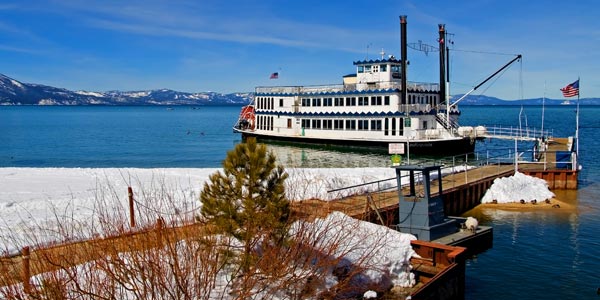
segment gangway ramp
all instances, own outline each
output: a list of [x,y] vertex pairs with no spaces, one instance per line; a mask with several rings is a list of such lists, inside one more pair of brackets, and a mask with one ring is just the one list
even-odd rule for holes
[[485,127],[484,133],[478,133],[477,137],[487,138],[494,139],[515,140],[522,141],[534,141],[542,138],[547,139],[552,137],[552,132],[547,130],[541,130],[534,128],[524,127],[509,127],[493,126],[491,127]]

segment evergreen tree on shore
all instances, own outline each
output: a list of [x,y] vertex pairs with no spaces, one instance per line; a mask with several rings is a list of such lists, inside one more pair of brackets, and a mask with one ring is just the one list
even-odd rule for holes
[[223,172],[218,171],[210,176],[209,181],[205,183],[200,198],[202,205],[201,215],[210,224],[214,225],[220,233],[231,235],[243,243],[244,249],[241,259],[242,269],[246,271],[252,262],[252,250],[265,236],[279,242],[287,230],[288,221],[290,214],[290,204],[285,195],[284,181],[288,176],[281,165],[276,165],[273,153],[268,153],[265,145],[257,143],[255,139],[250,138],[244,143],[238,144],[233,150],[229,151],[223,163]]

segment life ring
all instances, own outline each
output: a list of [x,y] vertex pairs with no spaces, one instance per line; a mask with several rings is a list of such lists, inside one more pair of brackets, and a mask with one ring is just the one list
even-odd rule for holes
[[249,130],[254,130],[255,126],[255,111],[253,106],[252,105],[248,105],[243,107],[240,113],[240,120],[245,120],[248,124],[247,128],[251,129]]

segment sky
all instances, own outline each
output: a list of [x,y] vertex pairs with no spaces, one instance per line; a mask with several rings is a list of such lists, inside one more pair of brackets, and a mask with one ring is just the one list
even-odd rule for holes
[[[36,83],[69,89],[101,92],[110,90],[133,91],[166,88],[186,92],[252,92],[256,86],[341,84],[343,76],[355,72],[354,61],[379,58],[381,52],[399,57],[400,39],[399,15],[406,15],[408,24],[407,43],[437,44],[438,24],[444,24],[453,42],[450,54],[450,93],[454,95],[467,92],[517,55],[523,55],[523,59],[473,93],[509,100],[547,97],[554,99],[564,98],[559,89],[580,78],[580,98],[600,97],[598,46],[600,42],[600,8],[594,1],[586,0],[567,5],[558,1],[518,1],[514,0],[450,1],[386,0],[374,1],[200,0],[105,0],[5,0],[0,3],[0,73],[25,83]],[[437,54],[408,49],[408,80],[416,82],[435,82],[439,80]],[[279,72],[279,79],[268,79],[273,72]]]

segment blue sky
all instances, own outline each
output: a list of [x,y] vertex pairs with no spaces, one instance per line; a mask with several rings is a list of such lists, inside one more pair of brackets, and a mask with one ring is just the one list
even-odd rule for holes
[[[436,44],[438,24],[444,23],[454,42],[451,58],[451,94],[464,93],[518,54],[523,54],[522,63],[515,64],[499,78],[480,88],[475,93],[509,100],[535,97],[562,98],[559,88],[580,78],[581,97],[600,97],[599,71],[600,9],[595,1],[580,1],[567,5],[554,1],[417,1],[382,0],[374,1],[277,1],[197,0],[193,1],[123,0],[92,1],[88,0],[4,0],[0,5],[0,72],[23,82],[36,83],[76,90],[98,91],[119,90],[127,91],[165,88],[189,92],[215,91],[224,93],[253,91],[256,85],[308,85],[341,83],[342,77],[355,71],[352,61],[380,57],[380,51],[400,57],[399,15],[408,15],[408,43]],[[409,49],[409,81],[434,82],[438,80],[438,64],[436,52],[427,54]],[[269,80],[271,72],[280,72],[279,80]]]

